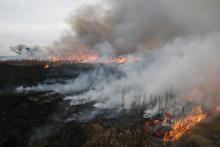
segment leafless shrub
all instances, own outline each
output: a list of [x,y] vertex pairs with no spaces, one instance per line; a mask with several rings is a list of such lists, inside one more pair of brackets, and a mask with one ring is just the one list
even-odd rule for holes
[[130,104],[129,111],[130,114],[139,116],[143,114],[144,111],[148,109],[150,110],[156,108],[154,107],[158,107],[158,112],[168,112],[175,108],[178,104],[177,103],[176,96],[173,90],[170,90],[165,93],[166,94],[160,95],[152,95],[148,96],[144,95],[138,95],[134,96],[132,103]]

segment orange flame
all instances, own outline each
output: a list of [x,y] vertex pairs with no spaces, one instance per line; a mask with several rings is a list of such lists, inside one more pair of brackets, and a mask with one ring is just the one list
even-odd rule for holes
[[206,116],[202,110],[201,106],[197,106],[199,107],[196,107],[184,118],[177,121],[177,122],[173,124],[173,130],[165,134],[164,138],[162,139],[166,142],[173,142],[179,140],[183,135],[189,131],[199,123],[203,120],[204,120]]
[[44,67],[44,69],[46,69],[50,68],[49,64],[45,64]]
[[[122,64],[128,62],[128,57],[123,56],[111,58],[107,58],[107,59],[103,61],[97,54],[79,54],[81,55],[76,55],[66,56],[62,57],[64,56],[50,56],[46,59],[49,60],[51,62],[62,62],[79,63],[98,63],[109,64],[113,63]],[[132,60],[129,61],[132,62]],[[133,61],[136,62],[136,60]]]
[[52,55],[47,57],[37,58],[32,58],[30,57],[25,59],[28,61],[48,61],[54,63],[73,63],[77,64],[78,63],[93,63],[108,64],[117,63],[115,64],[131,63],[135,63],[141,60],[140,59],[140,58],[136,56],[124,56],[112,57],[108,57],[104,59],[103,57],[98,57],[100,56],[96,53],[80,53],[82,54],[68,55],[63,56],[61,55]]
[[73,63],[84,63],[95,62],[97,60],[98,56],[97,54],[82,54],[80,55],[76,55],[68,56],[62,57],[64,56],[50,56],[48,59],[49,61],[54,62],[58,62],[67,61]]
[[124,63],[128,61],[128,58],[126,57],[117,57],[119,58],[115,58],[109,59],[111,60],[106,63],[116,63],[120,64]]

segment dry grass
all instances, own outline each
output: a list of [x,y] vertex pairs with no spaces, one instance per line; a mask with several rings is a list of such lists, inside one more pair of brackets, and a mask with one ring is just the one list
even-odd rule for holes
[[197,126],[182,139],[174,144],[176,146],[181,146],[186,147],[184,146],[191,147],[189,146],[202,147],[219,147],[220,145],[220,115],[219,115],[210,120],[206,120],[206,121],[202,123]]
[[91,147],[95,146],[102,147],[113,147],[111,146],[118,147],[138,147],[143,146],[141,147],[150,146],[150,144],[145,137],[146,137],[142,131],[141,128],[134,130],[127,129],[123,129],[119,126],[115,126],[108,128],[106,128],[97,123],[95,123],[85,127],[88,133],[88,139],[84,145],[84,147]]

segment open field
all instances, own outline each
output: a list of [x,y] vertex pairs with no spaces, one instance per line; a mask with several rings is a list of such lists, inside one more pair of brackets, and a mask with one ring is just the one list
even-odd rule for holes
[[122,112],[116,117],[108,119],[101,116],[89,121],[80,121],[74,120],[70,121],[66,121],[69,115],[81,114],[81,112],[94,109],[92,103],[88,103],[70,106],[68,102],[62,100],[63,96],[60,94],[45,92],[28,92],[18,93],[13,89],[21,85],[33,85],[49,79],[55,79],[58,81],[77,77],[79,74],[93,70],[96,66],[87,64],[50,64],[50,68],[44,68],[44,65],[49,63],[39,62],[30,63],[22,62],[2,62],[0,65],[0,85],[1,89],[0,94],[0,146],[7,147],[23,147],[27,146],[34,147],[74,147],[83,146],[88,147],[97,146],[132,147],[149,146],[154,147],[158,146],[199,147],[216,147],[220,146],[220,116],[217,114],[208,119],[200,124],[178,141],[173,143],[166,143],[161,140],[161,138],[146,134],[144,131],[144,122],[141,112],[127,111],[129,112]]

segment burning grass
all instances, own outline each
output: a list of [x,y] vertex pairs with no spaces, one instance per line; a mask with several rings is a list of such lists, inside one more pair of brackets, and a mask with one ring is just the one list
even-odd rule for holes
[[[218,144],[219,130],[220,117],[211,121],[209,124],[202,124],[192,125],[184,128],[190,128],[191,132],[190,135],[183,130],[184,136],[172,142],[163,142],[160,137],[150,135],[144,132],[144,121],[141,115],[142,105],[146,105],[145,103],[141,104],[136,103],[136,99],[129,111],[120,112],[116,118],[108,119],[98,118],[88,122],[74,122],[64,123],[58,119],[59,120],[52,120],[48,121],[48,117],[38,120],[38,119],[42,117],[43,112],[46,113],[49,105],[56,110],[57,103],[53,103],[53,96],[47,95],[35,95],[29,94],[21,99],[16,98],[16,95],[14,95],[13,101],[7,101],[8,98],[3,97],[1,107],[2,110],[0,114],[4,114],[6,108],[10,110],[7,116],[5,115],[2,121],[9,126],[22,119],[22,123],[15,123],[19,127],[23,128],[22,131],[18,130],[13,136],[15,138],[14,142],[15,146],[18,143],[16,139],[18,139],[22,147],[27,145],[36,147],[43,146],[82,146],[86,147],[97,146],[113,146],[117,147],[126,146],[141,146],[145,147],[150,146],[154,147],[161,146],[190,146],[199,144],[202,140],[207,145]],[[43,122],[50,122],[45,126],[56,129],[55,133],[45,137],[46,138],[34,139],[35,135],[31,134],[36,124],[40,124],[40,120]],[[203,116],[200,107],[196,107],[193,111],[184,118],[182,122],[187,121],[185,122],[192,121],[188,117],[195,119],[199,115]],[[26,101],[33,103],[35,107],[42,107],[39,115],[32,116],[32,114],[38,114],[39,109],[34,109],[30,106],[22,105]],[[9,103],[13,106],[15,102],[21,110],[25,109],[25,114],[23,111],[17,111],[17,109],[12,107],[8,108],[7,106],[3,107],[2,106]],[[10,136],[5,136],[2,134],[6,141],[2,140],[3,145],[8,144],[8,139],[11,140]],[[82,105],[73,113],[79,113],[86,107]],[[9,128],[5,128],[4,123],[0,128],[6,132],[13,131]],[[25,139],[18,137],[22,134],[28,134]],[[63,118],[62,111],[61,117],[59,113],[55,114],[57,118]],[[8,117],[12,118],[11,120],[3,121]],[[54,115],[54,111],[49,113]],[[60,110],[65,110],[64,108],[60,108]],[[27,117],[28,121],[24,122]],[[196,119],[196,123],[200,120]],[[15,115],[14,111],[18,112]],[[193,116],[189,115],[193,113]],[[18,118],[14,117],[18,115]],[[173,136],[169,138],[173,139]],[[45,129],[43,129],[44,134]]]
[[185,118],[178,120],[173,124],[172,128],[173,130],[165,134],[164,138],[163,139],[164,141],[169,142],[169,141],[171,142],[179,140],[182,137],[189,131],[193,128],[199,123],[206,118],[206,116],[201,107],[202,106],[200,106],[193,108],[193,109]]
[[[204,146],[220,146],[220,130],[219,125],[220,121],[219,117],[217,117],[206,124],[202,120],[206,119],[206,114],[203,112],[201,107],[194,107],[190,113],[179,119],[173,124],[173,130],[166,134],[164,138],[149,134],[144,131],[144,127],[145,121],[142,116],[144,111],[147,108],[151,109],[158,105],[158,111],[164,113],[175,107],[177,105],[177,101],[175,95],[172,91],[168,92],[163,95],[146,97],[147,96],[138,96],[134,97],[133,101],[130,105],[129,109],[125,110],[126,97],[122,93],[122,99],[121,112],[116,117],[110,118],[97,117],[90,121],[86,122],[80,122],[74,121],[66,123],[64,122],[66,117],[72,114],[80,114],[85,109],[91,109],[85,104],[78,106],[72,106],[70,111],[67,112],[67,107],[63,103],[60,107],[60,95],[35,94],[31,92],[20,95],[16,94],[8,95],[2,91],[1,96],[1,101],[0,106],[1,110],[0,129],[1,131],[0,136],[0,145],[4,146],[9,145],[12,147],[17,145],[24,146],[83,146],[87,147],[94,146],[113,146],[117,147],[126,146],[150,146],[154,147],[159,146]],[[66,71],[69,67],[73,68],[73,71],[80,70],[86,72],[93,69],[90,65],[83,64],[71,65],[66,64],[58,67],[51,66],[45,69],[42,64],[24,66],[4,63],[0,67],[6,70],[0,74],[3,84],[9,81],[13,85],[25,84],[26,81],[36,83],[44,80],[48,78],[48,75],[53,78],[60,78],[60,76],[67,77],[61,72],[57,72],[60,74],[54,74],[54,72],[61,71]],[[42,72],[41,76],[32,74],[40,71]],[[48,136],[44,131],[49,128],[50,132]],[[39,137],[39,134],[34,134],[40,131],[43,135]],[[18,80],[18,83],[13,83],[11,82]],[[33,133],[33,129],[38,131]],[[14,143],[11,146],[10,141]],[[101,115],[105,117],[105,113]],[[12,74],[16,72],[18,74]],[[61,110],[61,112],[56,111]]]
[[76,63],[74,64],[81,63],[93,63],[110,64],[122,64],[128,62],[135,62],[137,61],[137,57],[135,58],[136,57],[129,58],[126,56],[110,57],[109,57],[105,59],[101,59],[98,55],[99,54],[84,54],[80,55],[66,56],[63,57],[61,56],[51,56],[47,58],[46,57],[46,61],[55,62],[61,62]]

